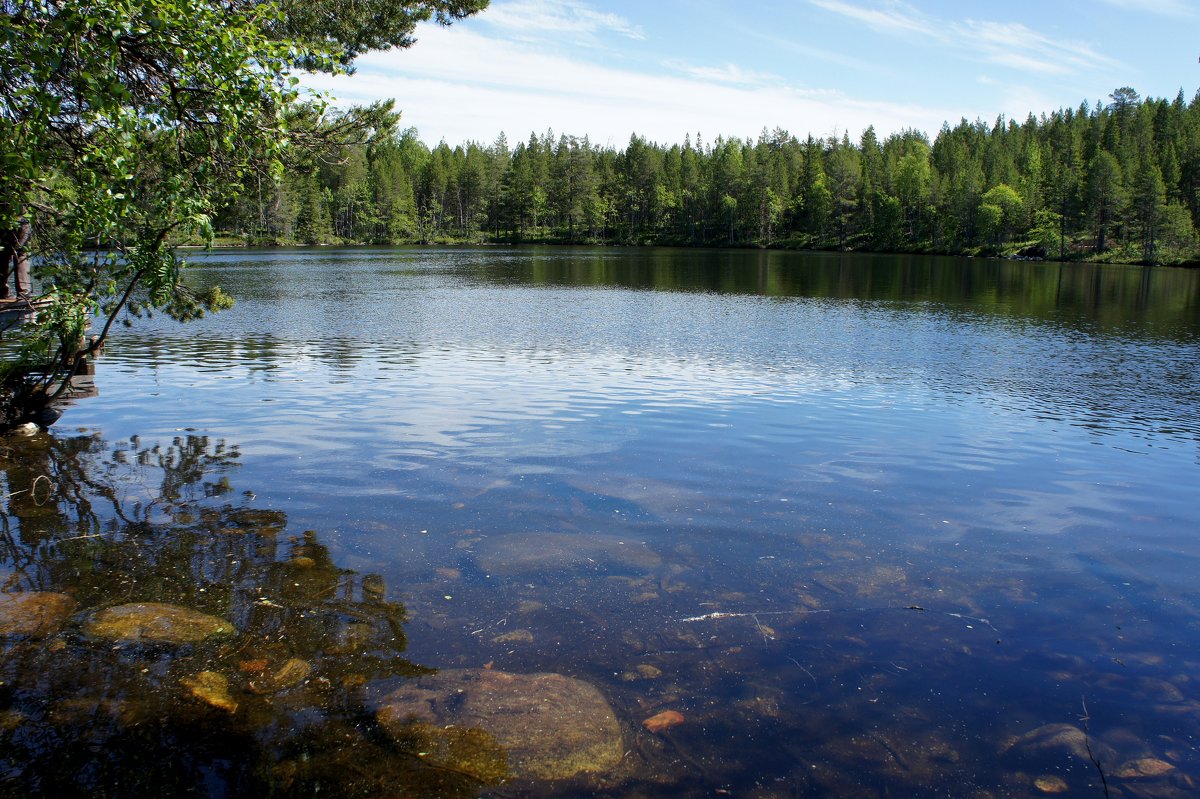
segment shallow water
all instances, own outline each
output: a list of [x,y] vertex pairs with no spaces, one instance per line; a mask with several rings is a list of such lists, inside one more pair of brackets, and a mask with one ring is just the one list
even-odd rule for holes
[[[79,604],[54,633],[8,637],[0,672],[0,794],[52,794],[79,783],[98,795],[287,793],[299,795],[902,796],[1192,796],[1200,779],[1200,541],[1200,413],[1200,275],[1197,271],[920,258],[664,250],[491,248],[235,251],[196,255],[193,277],[237,296],[235,309],[186,326],[143,319],[114,339],[99,364],[99,396],[74,403],[50,435],[0,441],[7,505],[0,569],[4,592],[62,591]],[[427,671],[486,668],[505,674],[561,673],[599,689],[619,724],[621,761],[559,781],[470,769],[463,742],[395,737],[375,717],[389,694]],[[187,645],[109,643],[87,625],[100,608],[145,601],[178,603],[234,623],[235,638]],[[201,672],[223,675],[237,710],[222,709],[186,687]],[[654,733],[641,722],[667,710],[684,721]],[[491,736],[471,750],[503,758],[503,740]],[[309,667],[301,682],[277,678],[295,660]]]

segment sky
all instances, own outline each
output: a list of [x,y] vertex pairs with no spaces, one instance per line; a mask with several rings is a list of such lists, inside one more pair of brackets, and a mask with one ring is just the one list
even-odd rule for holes
[[503,132],[511,145],[535,134],[588,136],[593,144],[622,148],[633,134],[661,144],[682,143],[685,135],[710,143],[717,136],[749,138],[780,128],[801,138],[849,135],[854,142],[870,124],[880,136],[914,127],[933,137],[945,122],[1010,119],[1103,101],[1118,87],[1131,86],[1144,97],[1174,98],[1181,88],[1189,102],[1200,87],[1200,0],[957,0],[493,0],[486,11],[446,28],[430,24],[418,28],[414,47],[361,56],[353,76],[310,76],[308,86],[333,94],[341,105],[394,98],[404,128],[415,127],[426,144],[492,143]]

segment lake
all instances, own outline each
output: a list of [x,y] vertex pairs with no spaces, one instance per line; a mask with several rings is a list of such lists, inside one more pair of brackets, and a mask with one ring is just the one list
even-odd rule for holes
[[[189,280],[235,295],[235,308],[186,325],[148,318],[116,332],[98,366],[99,396],[73,402],[50,433],[0,439],[7,509],[0,534],[0,633],[5,602],[34,601],[0,644],[0,796],[52,795],[79,787],[96,795],[775,797],[1189,797],[1200,788],[1200,270],[925,257],[655,249],[490,247],[196,252]],[[120,612],[188,610],[176,641],[162,619],[111,626]]]

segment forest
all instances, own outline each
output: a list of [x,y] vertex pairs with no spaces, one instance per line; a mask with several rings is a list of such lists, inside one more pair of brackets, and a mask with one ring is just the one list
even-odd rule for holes
[[703,246],[740,246],[993,255],[1151,263],[1186,263],[1200,260],[1200,92],[1188,103],[1182,91],[1172,100],[1147,98],[1124,86],[1102,101],[1017,120],[946,123],[932,140],[923,131],[907,130],[880,138],[871,126],[855,141],[848,135],[801,139],[779,128],[754,138],[685,136],[682,143],[665,145],[634,135],[623,149],[594,145],[587,136],[538,134],[512,144],[503,133],[492,144],[424,145],[415,129],[396,126],[290,169],[281,179],[251,188],[217,218],[227,242],[266,244],[520,242]]

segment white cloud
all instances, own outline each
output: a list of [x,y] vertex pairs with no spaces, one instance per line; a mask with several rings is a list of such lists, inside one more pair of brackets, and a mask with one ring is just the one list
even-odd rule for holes
[[1183,0],[1102,0],[1109,5],[1139,13],[1153,13],[1168,16],[1187,18],[1196,17],[1198,13],[1198,9]]
[[936,26],[914,10],[903,4],[892,1],[874,8],[869,8],[838,0],[809,0],[812,4],[824,9],[862,22],[875,30],[897,33],[915,33],[936,38],[939,34]]
[[[860,22],[880,32],[902,35],[916,34],[953,52],[969,58],[1038,74],[1079,74],[1102,67],[1108,68],[1119,66],[1114,60],[1103,55],[1088,43],[1051,37],[1036,31],[1023,24],[970,19],[960,22],[929,18],[901,3],[890,0],[867,7],[840,0],[809,0],[813,5]],[[1114,4],[1174,7],[1175,0],[1106,0]]]
[[1023,123],[1028,115],[1032,113],[1036,116],[1059,107],[1059,103],[1036,88],[1028,86],[1017,85],[1007,87],[1004,91],[1001,101],[1001,108],[1005,113],[1008,119]]
[[1103,67],[1111,68],[1117,65],[1114,60],[1105,56],[1086,43],[1049,37],[1019,23],[1002,23],[990,21],[968,20],[951,26],[958,38],[968,44],[984,60],[1030,72],[1054,74],[1075,74]]
[[700,80],[741,85],[779,84],[782,80],[779,76],[771,73],[757,72],[745,69],[731,62],[720,66],[702,66],[690,65],[676,61],[666,61],[663,66],[674,71],[679,72]]
[[581,2],[574,0],[510,0],[491,4],[481,20],[524,38],[543,33],[562,34],[573,34],[587,36],[605,32],[618,34],[633,39],[645,39],[642,29],[616,14],[597,12]]
[[[700,132],[709,142],[718,135],[752,137],[765,128],[781,127],[799,136],[824,135],[836,129],[858,131],[872,124],[881,135],[915,126],[933,134],[952,113],[923,106],[859,101],[833,90],[805,90],[773,82],[767,85],[714,82],[712,77],[654,74],[589,63],[517,42],[494,39],[462,26],[449,30],[432,28],[422,34],[421,46],[408,51],[369,54],[360,59],[356,76],[338,78],[316,77],[307,82],[315,88],[327,89],[344,101],[361,102],[394,97],[404,114],[402,124],[416,126],[426,142],[491,141],[502,131],[513,141],[552,128],[555,132],[590,136],[594,143],[622,146],[633,132],[663,143],[680,142],[685,134]],[[728,76],[751,75],[728,66],[714,68]]]

